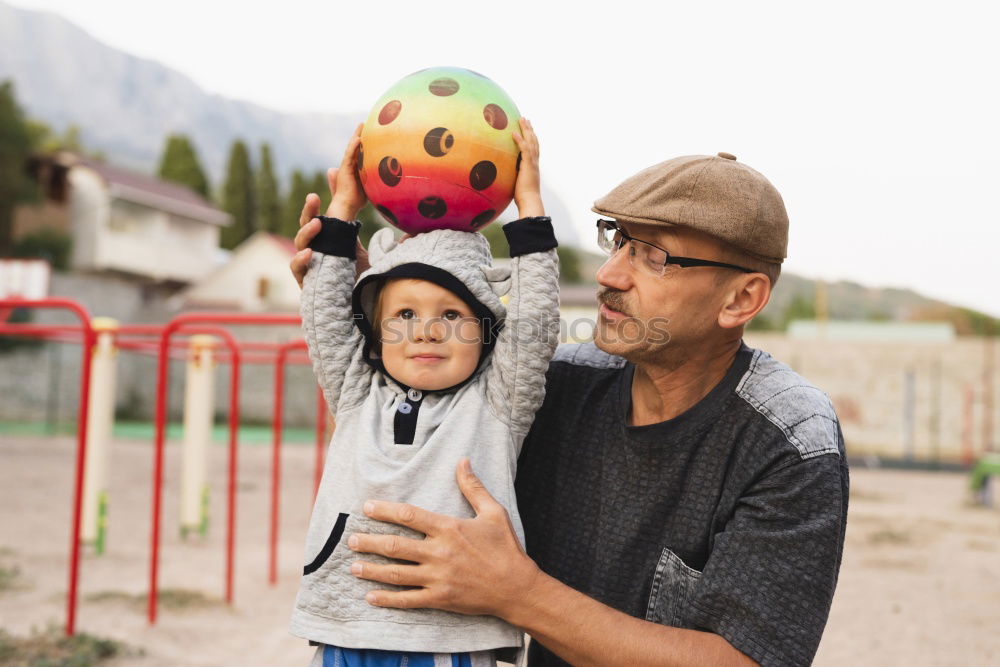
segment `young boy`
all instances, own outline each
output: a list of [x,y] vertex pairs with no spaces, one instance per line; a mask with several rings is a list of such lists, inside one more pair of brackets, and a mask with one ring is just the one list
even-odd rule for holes
[[[493,496],[506,508],[520,541],[524,540],[513,489],[517,455],[544,394],[544,373],[558,341],[558,263],[550,218],[544,217],[539,187],[537,140],[528,122],[513,134],[523,156],[514,195],[522,218],[503,227],[512,255],[510,270],[492,266],[489,244],[480,233],[439,229],[395,242],[390,229],[374,234],[368,251],[371,267],[355,282],[358,223],[349,223],[365,200],[354,178],[358,132],[346,151],[333,204],[311,246],[312,253],[301,296],[303,326],[313,367],[337,423],[307,535],[306,563],[291,622],[291,633],[321,645],[313,665],[493,665],[497,650],[521,647],[522,632],[493,616],[467,616],[431,609],[401,610],[369,606],[364,594],[380,585],[351,575],[351,565],[357,558],[344,542],[351,533],[378,533],[420,538],[414,531],[365,518],[361,504],[373,498],[405,502],[458,517],[474,516],[454,481],[454,466],[464,456]],[[509,295],[506,309],[499,297]]]

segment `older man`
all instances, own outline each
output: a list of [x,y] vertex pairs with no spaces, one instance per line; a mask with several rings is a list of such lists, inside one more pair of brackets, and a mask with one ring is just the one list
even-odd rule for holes
[[[596,203],[599,246],[611,256],[598,272],[600,310],[593,344],[561,346],[547,373],[547,395],[520,457],[516,491],[529,553],[523,553],[504,513],[463,461],[456,478],[478,516],[464,521],[376,498],[365,506],[370,516],[412,527],[428,536],[419,542],[374,535],[352,535],[348,545],[360,553],[377,553],[414,563],[395,565],[356,564],[357,576],[415,588],[369,594],[372,605],[433,608],[503,617],[532,636],[529,665],[631,665],[808,664],[814,656],[828,615],[842,555],[848,496],[848,473],[839,423],[827,397],[780,362],[742,343],[743,328],[766,304],[786,253],[788,221],[780,195],[762,175],[722,153],[676,158],[639,172]],[[296,241],[304,249],[313,232],[304,226]],[[291,266],[299,278],[304,270],[302,255]]]

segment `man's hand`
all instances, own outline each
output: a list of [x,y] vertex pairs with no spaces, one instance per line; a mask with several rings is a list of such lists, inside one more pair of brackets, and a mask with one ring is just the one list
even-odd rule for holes
[[[354,220],[358,212],[367,201],[356,175],[357,163],[357,152],[360,142],[360,133],[363,126],[359,125],[347,146],[339,168],[330,168],[327,172],[327,181],[332,200],[324,215],[348,221]],[[290,268],[300,287],[307,271],[312,252],[308,245],[320,230],[321,224],[318,218],[321,198],[315,193],[310,193],[306,197],[299,221],[300,228],[293,240],[297,251],[290,263]],[[369,268],[368,253],[359,240],[357,246],[357,275]]]
[[540,575],[540,570],[521,548],[506,510],[496,502],[470,468],[468,459],[462,459],[457,468],[456,475],[460,489],[476,513],[474,519],[460,519],[433,513],[407,504],[373,501],[365,503],[365,513],[371,518],[403,525],[425,534],[425,539],[417,540],[391,535],[356,534],[349,537],[348,546],[357,552],[374,553],[413,564],[374,564],[360,560],[353,564],[351,573],[365,579],[398,585],[420,587],[402,591],[372,591],[367,594],[367,601],[376,606],[403,608],[434,608],[468,614],[485,614],[505,617],[514,605],[521,601]]
[[539,144],[530,121],[523,117],[519,119],[520,131],[513,131],[513,138],[521,152],[520,159],[520,166],[515,184],[514,199],[517,206],[519,218],[534,217],[545,215],[541,194],[540,185],[539,156]]

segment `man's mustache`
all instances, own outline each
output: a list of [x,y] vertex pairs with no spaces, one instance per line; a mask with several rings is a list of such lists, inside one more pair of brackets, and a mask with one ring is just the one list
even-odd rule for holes
[[597,301],[611,309],[631,317],[625,302],[625,295],[622,291],[604,286],[599,286],[597,293]]

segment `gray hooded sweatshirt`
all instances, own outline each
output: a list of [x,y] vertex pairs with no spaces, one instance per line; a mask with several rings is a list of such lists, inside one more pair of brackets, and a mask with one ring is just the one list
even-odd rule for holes
[[[355,247],[359,224],[324,217],[300,296],[303,327],[314,371],[336,422],[307,535],[304,570],[290,624],[292,634],[319,643],[354,648],[453,653],[522,646],[522,632],[496,617],[464,615],[432,609],[400,610],[371,606],[363,598],[371,589],[402,589],[359,579],[349,572],[351,564],[362,557],[348,548],[345,540],[353,533],[392,534],[419,539],[424,536],[410,529],[365,518],[361,507],[368,498],[410,503],[435,512],[462,518],[475,516],[456,484],[454,474],[458,459],[469,456],[473,470],[494,498],[506,508],[522,546],[525,539],[514,496],[515,466],[522,442],[543,399],[545,373],[558,341],[558,264],[555,239],[549,218],[528,218],[504,225],[512,256],[511,268],[492,266],[488,241],[479,233],[442,230],[419,234],[397,245],[390,230],[377,231],[369,245],[370,268],[355,282]],[[372,318],[377,291],[383,279],[392,277],[424,278],[450,289],[468,304],[483,323],[484,345],[478,368],[468,380],[444,391],[422,391],[401,385],[388,375],[373,350]],[[364,560],[387,564],[391,559],[365,553]],[[506,309],[499,297],[510,293]]]

